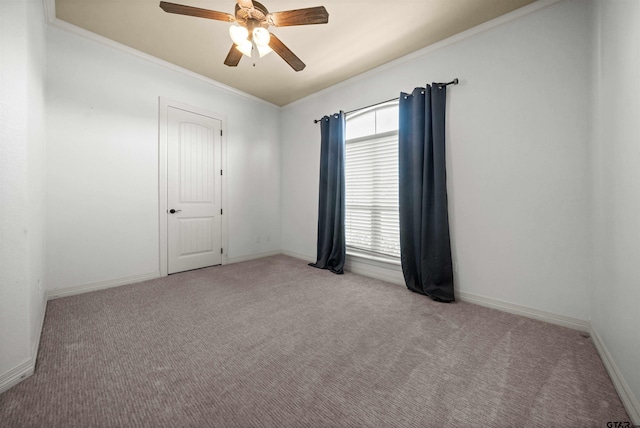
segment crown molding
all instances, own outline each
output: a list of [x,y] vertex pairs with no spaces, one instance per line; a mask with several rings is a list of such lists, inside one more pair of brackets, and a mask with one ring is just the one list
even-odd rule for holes
[[198,80],[214,87],[255,102],[280,110],[281,107],[257,97],[207,77],[135,49],[110,39],[61,20],[56,17],[55,6],[55,0],[43,0],[44,4],[45,18],[48,25],[71,33],[100,44],[144,60],[173,71]]
[[285,111],[297,105],[326,94],[342,87],[350,85],[359,81],[364,80],[391,68],[419,59],[435,51],[448,47],[464,40],[521,18],[528,15],[569,0],[538,0],[528,5],[454,35],[443,40],[367,71],[338,83],[281,107],[281,111]]
[[278,110],[284,111],[304,102],[340,88],[375,75],[393,67],[418,59],[440,49],[450,46],[466,39],[554,5],[569,0],[538,0],[533,3],[462,32],[436,43],[343,81],[283,106],[279,106],[247,93],[207,77],[140,51],[56,18],[55,9],[55,0],[43,0],[46,20],[49,25],[70,32],[74,34],[147,61],[198,80],[217,88]]

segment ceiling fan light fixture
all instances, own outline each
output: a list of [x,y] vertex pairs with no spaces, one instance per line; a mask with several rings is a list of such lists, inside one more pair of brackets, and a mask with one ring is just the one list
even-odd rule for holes
[[269,47],[270,37],[270,33],[265,28],[261,27],[256,27],[258,28],[253,29],[252,38],[255,44],[259,54],[260,59],[261,58],[271,52],[273,50]]
[[258,49],[259,57],[261,58],[269,53],[273,51],[269,46],[264,46],[258,45],[256,42],[257,51]]
[[229,33],[232,40],[235,44],[239,46],[244,43],[248,42],[248,38],[249,34],[247,28],[237,25],[232,25],[229,29]]
[[270,33],[265,28],[261,27],[258,27],[253,29],[253,39],[258,46],[268,46],[270,39]]
[[236,44],[236,49],[238,50],[245,55],[249,57],[253,56],[252,55],[253,42],[249,41],[250,40],[245,40],[239,44]]

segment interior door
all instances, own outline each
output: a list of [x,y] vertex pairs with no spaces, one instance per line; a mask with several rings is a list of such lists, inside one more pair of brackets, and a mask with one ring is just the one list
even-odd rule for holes
[[168,209],[167,234],[168,256],[168,274],[215,265],[222,263],[221,232],[221,121],[213,118],[176,108],[168,107],[168,136],[167,145]]

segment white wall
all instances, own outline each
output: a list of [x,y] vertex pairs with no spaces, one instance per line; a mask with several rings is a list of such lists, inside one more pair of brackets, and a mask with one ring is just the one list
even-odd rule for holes
[[626,392],[635,409],[635,424],[640,423],[640,331],[640,188],[640,25],[640,1],[596,1],[594,36],[594,81],[593,196],[592,201],[593,223],[593,289],[591,311],[593,329],[601,338],[626,384]]
[[32,357],[35,361],[43,322],[46,303],[44,290],[46,281],[45,274],[45,184],[46,172],[45,155],[46,151],[45,110],[45,97],[44,84],[46,65],[45,40],[45,23],[43,2],[39,0],[27,0],[27,26],[29,30],[28,47],[27,51],[29,56],[27,95],[28,101],[27,135],[29,148],[28,153],[28,192],[29,196],[28,219],[28,233],[29,258],[28,281],[30,289],[30,341],[32,349]]
[[69,288],[159,272],[158,190],[158,96],[227,116],[227,215],[229,239],[227,253],[231,260],[280,249],[280,186],[279,109],[273,105],[252,99],[50,25],[47,36],[48,71],[47,76],[48,145],[47,150],[47,289]]
[[503,301],[580,320],[589,320],[589,218],[586,214],[589,209],[589,11],[584,2],[564,2],[481,33],[413,55],[404,63],[383,67],[287,106],[282,114],[282,244],[283,250],[313,259],[315,255],[319,153],[319,129],[312,120],[342,109],[347,111],[392,98],[417,86],[459,78],[460,84],[448,90],[448,177],[453,258],[458,266],[455,285],[459,291]]
[[33,370],[44,308],[43,289],[37,285],[43,281],[44,247],[43,225],[44,221],[44,148],[43,111],[44,35],[43,7],[41,2],[33,0],[0,1],[0,392],[15,383],[21,376],[30,374]]

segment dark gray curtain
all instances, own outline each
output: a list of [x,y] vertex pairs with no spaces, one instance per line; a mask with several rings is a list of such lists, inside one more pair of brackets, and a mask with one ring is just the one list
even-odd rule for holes
[[448,302],[454,301],[453,274],[450,243],[445,164],[445,121],[446,87],[434,84],[425,88],[416,88],[411,95],[401,93],[399,101],[399,202],[401,258],[403,273],[407,287],[411,290],[428,296],[437,301]]
[[337,274],[342,274],[346,255],[345,232],[345,120],[344,112],[323,117],[321,121],[321,149],[318,224],[317,253],[317,261],[309,265],[323,269],[328,269]]

